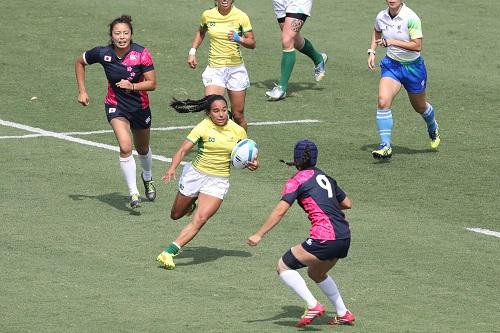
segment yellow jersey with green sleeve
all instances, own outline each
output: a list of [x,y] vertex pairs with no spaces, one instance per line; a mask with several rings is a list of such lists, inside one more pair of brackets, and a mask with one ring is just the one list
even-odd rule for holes
[[[393,19],[389,13],[389,9],[384,10],[379,13],[376,18],[374,27],[377,32],[382,32],[382,37],[386,39],[394,39],[408,42],[423,37],[422,30],[421,21],[417,14],[404,4],[397,15]],[[404,63],[414,61],[420,57],[420,52],[407,50],[393,45],[387,47],[386,55],[392,59]]]
[[188,134],[187,139],[197,146],[197,153],[192,162],[193,167],[198,171],[212,176],[229,177],[230,173],[230,166],[231,160],[230,156],[233,148],[239,141],[247,137],[246,131],[240,126],[230,119],[224,126],[219,126],[215,124],[207,117],[202,121]]
[[202,15],[200,24],[208,33],[210,40],[210,46],[208,63],[210,67],[232,67],[240,65],[243,63],[240,46],[239,44],[228,39],[228,32],[234,31],[241,35],[247,32],[252,31],[252,27],[248,16],[242,11],[237,8],[233,5],[231,11],[225,16],[219,13],[217,7],[204,11]]

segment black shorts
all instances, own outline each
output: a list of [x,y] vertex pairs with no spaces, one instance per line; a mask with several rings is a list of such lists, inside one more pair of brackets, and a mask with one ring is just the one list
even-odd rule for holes
[[331,240],[322,241],[309,238],[301,244],[304,249],[321,260],[331,260],[337,258],[345,258],[348,253],[350,245],[350,238],[347,239]]
[[300,13],[286,13],[286,16],[284,17],[279,18],[276,20],[280,23],[282,23],[284,22],[286,17],[289,17],[299,19],[305,22],[308,17],[306,14]]
[[105,104],[105,112],[109,123],[113,118],[121,117],[126,118],[129,122],[132,129],[146,129],[151,127],[151,111],[149,107],[145,109],[138,112],[129,112],[123,111],[115,106]]

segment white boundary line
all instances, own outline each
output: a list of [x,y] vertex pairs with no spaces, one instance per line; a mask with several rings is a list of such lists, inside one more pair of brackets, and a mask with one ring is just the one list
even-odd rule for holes
[[[41,135],[42,136],[47,136],[65,140],[81,144],[86,145],[92,146],[114,151],[119,152],[119,147],[78,138],[75,138],[65,134],[53,132],[34,127],[29,126],[8,121],[0,120],[0,125],[16,128]],[[153,154],[152,157],[154,159],[166,162],[171,162],[171,158]],[[138,155],[134,149],[133,154]]]
[[[253,122],[247,124],[253,126],[276,125],[290,124],[311,123],[320,123],[321,121],[313,119],[306,119],[302,120],[282,121]],[[76,132],[72,132],[56,133],[59,134],[68,136],[73,135],[81,136],[86,135],[112,133],[112,130],[97,130],[99,131]],[[43,136],[53,136],[51,135],[35,132],[39,134],[32,134],[17,136],[0,136],[0,139],[10,139],[31,138]],[[191,125],[186,126],[167,127],[155,128],[151,128],[151,131],[170,131],[184,129],[190,129],[195,127]],[[24,125],[14,123],[6,121],[0,120],[0,125],[15,127],[1,123],[4,122],[24,126]]]
[[500,232],[492,231],[487,229],[479,228],[465,228],[468,230],[474,232],[479,233],[496,237],[500,238]]
[[[30,138],[44,136],[52,137],[68,141],[109,150],[119,152],[119,147],[74,137],[70,135],[88,135],[95,134],[112,133],[112,130],[108,130],[85,132],[76,132],[58,133],[41,129],[39,128],[29,126],[0,119],[0,125],[16,128],[30,132],[35,134],[31,134],[20,136],[0,136],[0,139],[11,139]],[[249,123],[249,125],[257,126],[266,125],[295,124],[293,123],[317,123],[322,121],[311,119],[304,119],[306,120],[282,121],[274,121],[254,123]],[[151,128],[152,131],[169,131],[173,130],[194,128],[194,126],[179,126],[177,127]],[[173,159],[158,155],[153,154],[151,158],[166,162],[171,162]],[[133,155],[138,155],[137,151],[133,150]],[[181,162],[183,165],[185,162]]]

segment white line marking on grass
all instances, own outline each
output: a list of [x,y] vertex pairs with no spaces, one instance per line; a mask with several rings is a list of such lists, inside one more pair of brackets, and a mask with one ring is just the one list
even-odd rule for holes
[[[4,120],[0,119],[0,125],[2,125],[20,129],[45,136],[48,136],[68,141],[91,146],[119,152],[119,147],[78,138],[71,137],[71,136],[59,133],[48,131],[38,128],[33,127]],[[166,162],[171,162],[171,158],[153,154],[152,156],[154,159]],[[133,154],[138,155],[134,149]]]
[[487,229],[477,228],[465,228],[470,231],[487,235],[494,236],[500,238],[500,232],[492,231]]
[[[294,124],[309,123],[319,123],[323,121],[312,119],[304,119],[302,120],[280,121],[252,122],[248,123],[249,126],[278,125]],[[78,136],[86,135],[101,134],[112,133],[112,130],[96,130],[98,131],[76,132],[69,132],[57,133],[59,134],[68,136],[75,135],[80,135]],[[169,131],[185,129],[191,129],[195,127],[191,125],[186,126],[175,126],[169,127],[151,128],[151,131]],[[0,139],[11,139],[30,138],[44,136],[53,136],[46,134],[28,134],[30,135],[16,136],[0,136]]]

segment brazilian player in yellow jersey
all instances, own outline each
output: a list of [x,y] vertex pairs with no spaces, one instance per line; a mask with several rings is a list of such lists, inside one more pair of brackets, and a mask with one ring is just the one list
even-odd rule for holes
[[247,130],[247,122],[244,116],[244,108],[247,88],[251,85],[247,70],[244,64],[241,52],[241,47],[253,49],[257,46],[248,15],[233,5],[233,0],[215,0],[217,6],[202,13],[199,28],[196,30],[188,56],[187,62],[190,68],[196,69],[198,64],[196,52],[201,45],[207,32],[210,40],[210,46],[208,64],[201,76],[205,88],[204,92],[205,96],[213,94],[222,95],[227,91],[231,104],[231,109],[235,122]]
[[[180,252],[181,248],[191,241],[197,234],[208,220],[217,212],[229,187],[230,163],[230,157],[232,150],[239,140],[246,138],[246,133],[244,129],[228,118],[227,102],[222,95],[210,95],[200,100],[192,102],[187,107],[185,102],[175,100],[170,104],[177,112],[197,112],[205,109],[207,117],[196,126],[189,134],[173,157],[171,165],[166,171],[163,177],[165,183],[176,178],[176,170],[187,153],[197,145],[198,149],[193,161],[184,165],[182,174],[179,180],[178,192],[171,209],[170,219],[176,220],[186,215],[194,213],[191,221],[181,231],[177,237],[156,259],[167,269],[175,269],[175,264],[172,258]],[[256,159],[249,164],[248,169],[255,172],[260,162]]]

